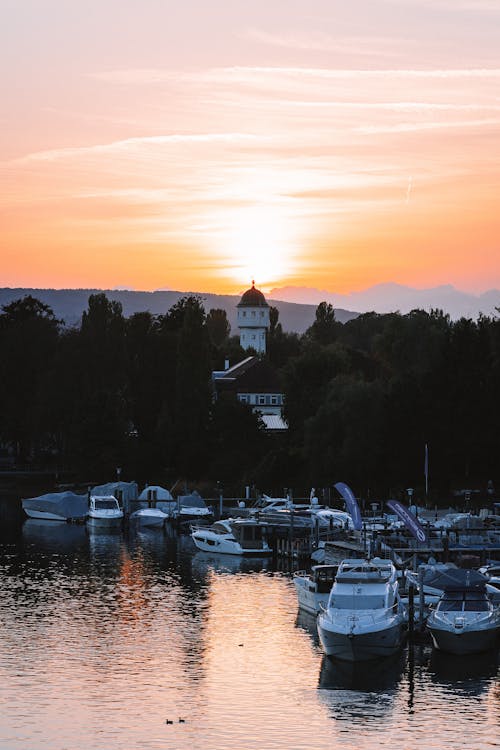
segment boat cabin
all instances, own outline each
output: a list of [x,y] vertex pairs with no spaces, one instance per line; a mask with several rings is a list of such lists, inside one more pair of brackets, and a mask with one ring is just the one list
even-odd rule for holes
[[113,496],[91,496],[90,499],[90,506],[89,506],[91,510],[121,510],[117,499]]
[[338,569],[338,565],[316,565],[312,567],[311,577],[313,585],[310,588],[318,593],[323,593],[327,594],[331,591]]
[[266,534],[267,526],[264,524],[249,522],[244,520],[240,522],[238,521],[231,524],[231,529],[234,536],[241,546],[243,550],[248,549],[255,549],[264,548],[266,539]]

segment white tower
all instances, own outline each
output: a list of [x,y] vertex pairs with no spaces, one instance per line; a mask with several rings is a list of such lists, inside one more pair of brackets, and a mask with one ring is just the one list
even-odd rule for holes
[[266,340],[267,332],[270,326],[270,318],[269,307],[262,292],[255,288],[255,282],[252,280],[252,287],[244,293],[237,307],[237,316],[238,326],[240,333],[240,344],[243,349],[254,348],[258,354],[266,354]]

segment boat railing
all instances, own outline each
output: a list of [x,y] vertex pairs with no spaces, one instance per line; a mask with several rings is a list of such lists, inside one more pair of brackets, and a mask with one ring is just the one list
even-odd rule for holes
[[340,613],[345,613],[345,620],[353,625],[361,621],[370,621],[374,624],[378,623],[385,618],[388,614],[397,615],[399,611],[398,603],[397,602],[389,607],[379,608],[375,610],[361,610],[331,608],[327,607],[320,603],[319,606],[321,614],[333,624],[334,622],[333,612],[337,613],[337,617]]
[[438,610],[434,610],[433,617],[435,621],[440,621],[445,624],[453,626],[460,625],[463,627],[472,625],[476,625],[482,621],[495,620],[500,624],[500,612],[495,612],[495,610],[472,612],[441,612]]

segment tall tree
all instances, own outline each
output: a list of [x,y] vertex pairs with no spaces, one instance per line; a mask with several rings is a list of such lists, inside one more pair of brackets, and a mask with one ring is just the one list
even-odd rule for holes
[[231,327],[227,318],[226,311],[222,309],[211,309],[206,318],[206,324],[210,340],[215,347],[221,347],[226,343],[230,335]]
[[19,456],[23,460],[31,459],[33,453],[44,441],[48,441],[48,426],[43,419],[46,387],[53,369],[54,357],[57,347],[60,321],[56,319],[51,308],[29,295],[2,307],[0,318],[0,381],[2,385],[0,392],[0,433],[5,441],[13,443]]
[[306,332],[307,336],[318,343],[324,345],[332,343],[336,340],[340,324],[337,323],[335,316],[335,310],[331,304],[324,301],[317,306],[315,320],[312,325]]

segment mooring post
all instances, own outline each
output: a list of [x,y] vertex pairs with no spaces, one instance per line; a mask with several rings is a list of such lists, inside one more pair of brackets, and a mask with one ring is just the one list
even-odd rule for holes
[[419,625],[420,631],[423,631],[424,623],[425,596],[424,589],[424,568],[420,565],[418,570],[419,594]]
[[414,585],[410,584],[408,591],[408,630],[410,642],[412,642],[414,634]]

